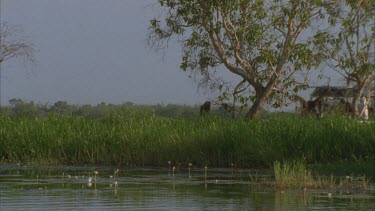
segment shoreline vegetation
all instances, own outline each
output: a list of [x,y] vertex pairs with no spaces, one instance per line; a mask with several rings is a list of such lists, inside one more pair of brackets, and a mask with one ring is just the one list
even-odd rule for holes
[[[133,106],[127,106],[112,112],[108,115],[98,118],[52,113],[42,117],[34,116],[0,114],[0,159],[2,163],[25,163],[54,165],[58,164],[75,165],[111,165],[132,167],[155,166],[165,167],[171,165],[188,168],[189,164],[196,166],[250,168],[263,168],[274,169],[275,179],[281,188],[295,186],[288,184],[289,178],[296,171],[303,175],[304,181],[323,181],[316,175],[314,180],[309,171],[320,172],[325,175],[333,174],[363,176],[371,180],[375,177],[375,121],[362,122],[340,115],[334,115],[318,119],[314,117],[303,117],[289,113],[272,114],[260,120],[229,119],[216,114],[212,114],[201,117],[197,116],[189,117],[164,117],[156,114],[151,109],[147,110]],[[290,172],[284,168],[297,169]],[[333,180],[325,179],[328,185]]]

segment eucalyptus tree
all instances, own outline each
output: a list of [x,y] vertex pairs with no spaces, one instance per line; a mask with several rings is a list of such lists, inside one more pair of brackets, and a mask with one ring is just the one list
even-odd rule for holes
[[370,91],[375,78],[375,1],[365,0],[342,0],[333,2],[327,10],[329,14],[329,23],[332,27],[332,30],[320,33],[316,37],[317,43],[320,43],[327,60],[328,66],[343,76],[346,80],[348,84],[354,84],[356,89],[351,102],[351,107],[354,115],[358,113],[358,109],[356,105],[359,98],[363,95],[366,90]]
[[310,68],[318,66],[322,60],[320,51],[314,51],[312,39],[318,30],[322,30],[320,25],[325,19],[324,0],[318,0],[188,0],[159,0],[157,4],[161,12],[158,18],[150,20],[150,29],[149,40],[154,44],[166,44],[172,37],[180,41],[183,53],[180,66],[182,70],[197,73],[202,76],[202,81],[208,83],[222,81],[221,85],[212,87],[221,88],[229,81],[219,80],[219,71],[227,71],[240,77],[242,81],[225,92],[240,94],[240,102],[245,104],[252,102],[246,116],[251,118],[258,117],[263,107],[267,104],[279,107],[294,92],[307,87],[307,74]]

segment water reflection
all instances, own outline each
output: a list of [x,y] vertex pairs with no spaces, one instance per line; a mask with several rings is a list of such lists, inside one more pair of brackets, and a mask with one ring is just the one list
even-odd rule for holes
[[[328,210],[375,210],[375,189],[372,187],[365,191],[359,190],[342,190],[338,191],[326,190],[318,190],[277,191],[270,187],[258,186],[254,184],[254,173],[249,170],[217,169],[157,169],[117,169],[117,167],[79,167],[59,166],[55,167],[9,166],[0,166],[0,210],[37,210],[68,209],[79,210],[83,209],[118,210],[145,210],[149,209],[158,210]],[[266,174],[257,173],[257,181],[271,176]]]

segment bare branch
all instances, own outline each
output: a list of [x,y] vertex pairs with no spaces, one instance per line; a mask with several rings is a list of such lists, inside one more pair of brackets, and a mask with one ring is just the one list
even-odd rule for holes
[[16,28],[11,28],[8,24],[4,23],[2,23],[0,29],[1,29],[0,34],[0,63],[4,63],[3,62],[14,58],[18,58],[20,57],[26,59],[24,60],[30,62],[34,63],[35,61],[34,54],[35,50],[32,44],[27,42],[25,39],[19,38],[19,33],[21,33],[21,31]]

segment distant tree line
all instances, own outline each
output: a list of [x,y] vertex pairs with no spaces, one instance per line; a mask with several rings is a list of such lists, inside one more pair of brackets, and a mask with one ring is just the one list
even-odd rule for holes
[[[51,105],[47,104],[39,104],[32,101],[26,101],[18,98],[9,99],[9,106],[2,106],[2,113],[6,115],[13,116],[43,117],[53,114],[60,115],[80,116],[92,118],[100,118],[107,117],[116,112],[133,112],[140,111],[144,113],[170,118],[184,117],[189,118],[199,117],[200,110],[199,105],[184,105],[172,104],[140,105],[130,102],[126,102],[118,105],[105,103],[103,102],[96,105],[74,105],[64,101],[57,101]],[[213,106],[213,107],[210,113],[213,115],[219,115],[223,117],[231,117],[231,113],[221,106]]]

